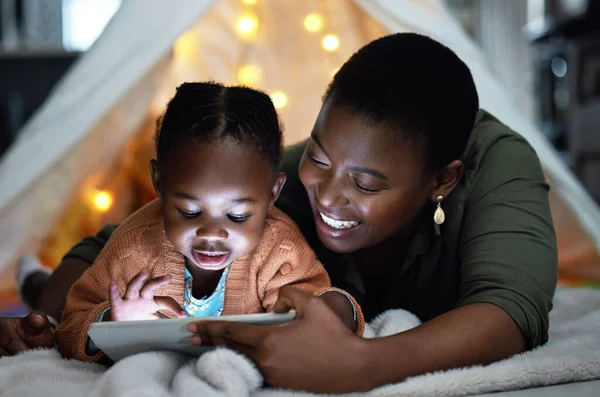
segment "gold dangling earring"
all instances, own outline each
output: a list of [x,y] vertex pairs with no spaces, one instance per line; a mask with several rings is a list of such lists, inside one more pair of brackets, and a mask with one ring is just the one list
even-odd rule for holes
[[444,223],[445,219],[445,214],[441,206],[441,203],[443,199],[443,196],[438,196],[437,199],[437,207],[434,213],[434,222],[438,225],[440,225]]

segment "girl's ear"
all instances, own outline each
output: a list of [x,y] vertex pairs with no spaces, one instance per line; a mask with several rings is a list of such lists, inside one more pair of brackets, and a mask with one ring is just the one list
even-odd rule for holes
[[150,168],[152,183],[156,194],[159,199],[161,198],[160,183],[160,176],[159,167],[158,163],[156,159],[152,159],[150,162]]
[[271,198],[269,208],[273,207],[273,206],[279,197],[287,179],[287,178],[285,174],[286,173],[280,172],[277,176],[274,184],[271,191]]

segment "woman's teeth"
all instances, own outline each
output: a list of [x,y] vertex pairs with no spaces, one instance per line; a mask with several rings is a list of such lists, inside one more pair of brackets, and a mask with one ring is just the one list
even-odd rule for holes
[[352,228],[357,226],[361,223],[357,221],[340,221],[330,218],[319,212],[320,215],[323,221],[328,225],[336,229],[347,229]]

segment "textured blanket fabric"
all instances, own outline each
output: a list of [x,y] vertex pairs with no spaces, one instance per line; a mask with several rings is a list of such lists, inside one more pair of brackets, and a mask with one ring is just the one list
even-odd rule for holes
[[[107,370],[98,365],[61,359],[55,350],[30,351],[16,357],[0,359],[0,396],[42,396],[46,397],[113,396],[127,397],[240,396],[310,396],[306,393],[261,389],[262,378],[250,361],[230,350],[218,349],[197,358],[190,358],[179,354],[164,352],[144,353],[123,360]],[[480,366],[418,376],[397,384],[381,387],[363,395],[374,396],[462,396],[600,378],[600,290],[558,288],[555,298],[555,307],[551,315],[550,343],[535,350],[488,366]],[[365,337],[383,336],[409,329],[419,324],[418,319],[406,311],[397,310],[384,313],[368,325]]]

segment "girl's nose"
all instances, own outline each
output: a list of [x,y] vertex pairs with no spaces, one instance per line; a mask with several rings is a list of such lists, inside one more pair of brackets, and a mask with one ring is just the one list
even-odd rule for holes
[[196,233],[197,237],[201,238],[208,241],[217,241],[224,240],[228,238],[228,232],[223,228],[218,225],[203,225],[197,229]]

